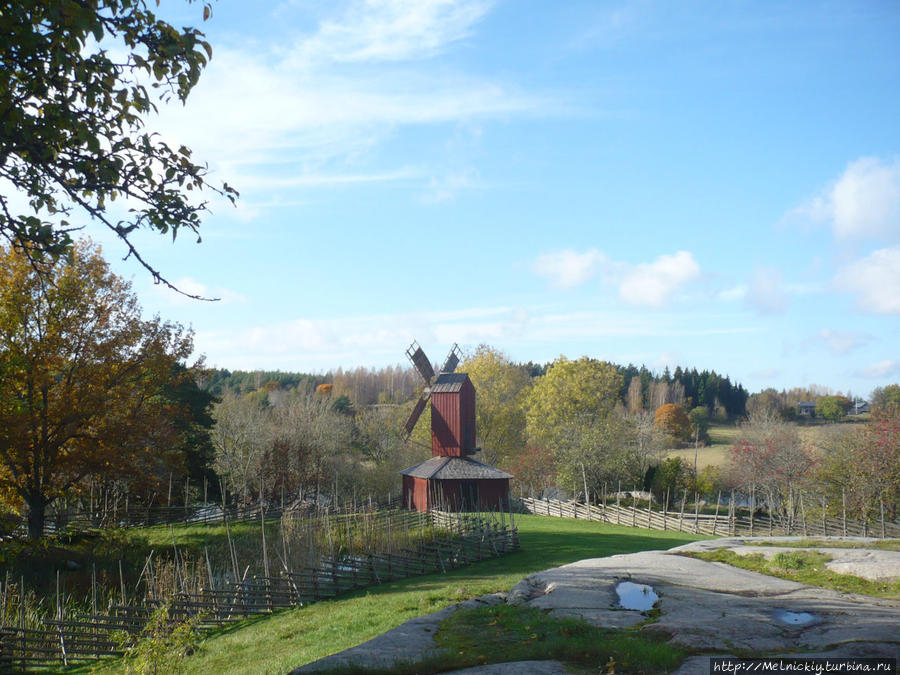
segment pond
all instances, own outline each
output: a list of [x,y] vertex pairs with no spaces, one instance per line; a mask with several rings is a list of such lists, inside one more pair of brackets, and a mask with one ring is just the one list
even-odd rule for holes
[[783,609],[774,610],[772,617],[776,620],[788,625],[797,626],[806,626],[814,624],[820,620],[818,616],[814,614],[806,612],[795,612]]
[[643,584],[639,584],[628,581],[623,581],[616,585],[616,591],[619,597],[619,606],[625,609],[633,610],[646,611],[652,609],[659,598],[651,586]]

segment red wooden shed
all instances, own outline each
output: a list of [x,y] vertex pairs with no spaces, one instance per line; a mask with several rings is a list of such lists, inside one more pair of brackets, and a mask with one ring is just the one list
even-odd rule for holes
[[509,483],[511,475],[496,468],[466,457],[435,456],[403,471],[403,505],[423,512],[433,508],[446,511],[508,509]]

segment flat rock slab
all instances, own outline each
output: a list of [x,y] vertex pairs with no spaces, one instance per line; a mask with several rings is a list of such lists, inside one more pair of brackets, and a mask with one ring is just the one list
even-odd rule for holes
[[[798,547],[777,546],[778,542],[806,541],[810,538],[798,537],[766,537],[752,538],[745,537],[696,542],[679,547],[677,551],[705,551],[726,548],[740,555],[761,554],[769,559],[782,552],[805,551],[820,551],[833,559],[825,564],[827,568],[837,573],[853,575],[873,581],[882,581],[889,582],[900,579],[900,551],[859,548],[830,547],[826,544],[822,546]],[[878,540],[853,537],[855,538],[829,538],[835,541],[849,541],[862,545]],[[753,545],[752,542],[766,542],[774,545]]]
[[[528,604],[560,617],[579,617],[596,626],[615,628],[639,625],[669,635],[673,643],[723,656],[734,654],[827,656],[836,657],[883,657],[900,659],[900,602],[835,592],[728,566],[679,555],[679,551],[712,550],[724,546],[766,553],[763,547],[747,547],[748,538],[696,542],[667,552],[646,552],[585,560],[528,576],[507,594],[496,594],[473,600],[410,621],[363,644],[296,669],[294,673],[314,672],[349,665],[383,669],[440,655],[433,637],[441,621],[458,608],[501,603]],[[654,614],[620,608],[615,587],[621,580],[650,585],[659,597]],[[494,664],[457,671],[465,674],[494,675],[530,672],[548,675],[567,672],[564,665],[553,660],[532,663]],[[708,672],[709,655],[689,658],[676,673],[682,675]],[[815,615],[808,625],[793,625],[777,619],[779,611]],[[829,549],[861,553],[861,549]]]
[[[851,650],[854,643],[874,643],[881,645],[873,655],[900,656],[900,602],[835,592],[728,566],[664,552],[645,552],[582,561],[532,575],[518,584],[509,594],[509,602],[521,602],[544,609],[557,616],[576,616],[601,627],[621,627],[649,621],[646,613],[619,608],[615,587],[620,581],[649,584],[660,597],[657,606],[661,613],[651,626],[670,634],[672,642],[693,648],[726,652],[736,650],[758,653]],[[815,615],[810,625],[792,625],[776,618],[781,611]]]

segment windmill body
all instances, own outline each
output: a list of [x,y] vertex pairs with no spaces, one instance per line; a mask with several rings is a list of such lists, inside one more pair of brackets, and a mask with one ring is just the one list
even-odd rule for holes
[[405,426],[407,440],[427,404],[431,405],[431,440],[432,458],[403,470],[403,503],[422,512],[434,508],[444,510],[476,510],[499,508],[507,503],[509,496],[509,474],[489,465],[474,460],[471,456],[480,449],[476,447],[475,388],[466,374],[454,372],[459,360],[458,347],[454,346],[437,376],[420,347],[414,342],[407,351],[407,355],[425,382],[425,389]]

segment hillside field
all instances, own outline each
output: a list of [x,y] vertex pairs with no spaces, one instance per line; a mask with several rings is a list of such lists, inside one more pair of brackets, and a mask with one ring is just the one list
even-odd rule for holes
[[[366,641],[410,619],[466,599],[509,589],[528,574],[587,558],[669,548],[701,538],[682,533],[638,530],[586,521],[529,515],[516,517],[522,547],[519,552],[441,574],[405,579],[362,590],[334,600],[320,602],[307,607],[280,611],[270,616],[252,619],[229,626],[209,635],[196,653],[185,661],[181,673],[279,673]],[[112,660],[98,671],[111,673],[120,670],[120,661]],[[97,664],[65,671],[87,673],[97,668]]]

